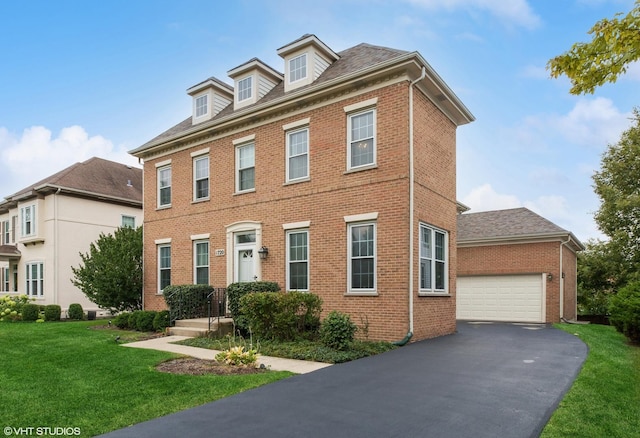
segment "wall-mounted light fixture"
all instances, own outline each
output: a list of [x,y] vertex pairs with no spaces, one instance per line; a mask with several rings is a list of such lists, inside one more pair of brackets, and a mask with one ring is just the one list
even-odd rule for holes
[[266,246],[262,246],[258,251],[259,257],[263,260],[267,258],[269,251],[267,247]]
[[547,276],[547,281],[552,281],[553,277],[554,276],[550,273],[548,273]]

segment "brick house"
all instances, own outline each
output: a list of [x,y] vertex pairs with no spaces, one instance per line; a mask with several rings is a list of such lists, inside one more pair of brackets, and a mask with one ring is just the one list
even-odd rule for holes
[[167,284],[207,283],[219,287],[238,281],[268,280],[278,282],[283,290],[301,290],[320,295],[325,313],[334,309],[349,313],[358,325],[368,321],[370,339],[401,340],[410,332],[416,340],[455,332],[456,282],[456,127],[474,121],[474,117],[419,53],[362,44],[336,53],[314,35],[306,35],[276,50],[284,62],[284,74],[255,58],[228,71],[234,87],[212,77],[186,90],[193,100],[193,115],[130,153],[144,160],[145,250],[144,308],[165,309],[162,291]]
[[96,304],[89,301],[83,293],[70,282],[73,277],[71,268],[81,264],[80,252],[88,253],[91,243],[98,239],[101,233],[109,234],[121,226],[139,226],[142,222],[142,169],[94,157],[84,162],[75,164],[4,198],[0,203],[0,295],[25,294],[34,299],[37,304],[59,304],[65,313],[71,303],[80,303],[84,310],[101,311]]
[[585,249],[583,244],[570,232],[525,208],[461,214],[458,218],[458,264],[457,319],[474,320],[555,323],[562,319],[574,321],[577,317],[577,252]]

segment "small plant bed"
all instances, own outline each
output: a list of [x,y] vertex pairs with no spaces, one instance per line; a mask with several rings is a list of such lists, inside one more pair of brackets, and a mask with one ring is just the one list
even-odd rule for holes
[[[320,341],[301,340],[295,341],[286,341],[265,340],[255,343],[259,354],[267,356],[331,363],[342,363],[385,352],[397,348],[392,343],[354,340],[346,350],[337,350],[327,347]],[[179,344],[215,350],[227,350],[231,347],[238,346],[246,346],[248,342],[244,339],[239,337],[235,338],[229,337],[217,339],[205,337],[197,337],[175,342]]]
[[163,362],[156,366],[156,370],[167,373],[177,374],[200,375],[214,374],[217,375],[241,375],[263,373],[268,370],[252,367],[247,367],[228,365],[218,362],[210,360],[191,358],[179,358]]

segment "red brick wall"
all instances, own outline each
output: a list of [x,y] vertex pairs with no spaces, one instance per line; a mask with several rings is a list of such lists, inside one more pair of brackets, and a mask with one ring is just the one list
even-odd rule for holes
[[[552,280],[546,282],[546,322],[560,322],[560,286],[561,274],[559,269],[560,257],[560,241],[554,242],[531,243],[504,245],[493,245],[458,248],[458,276],[518,274],[552,273]],[[565,317],[570,317],[572,311],[575,316],[575,287],[576,283],[575,274],[576,255],[570,250],[564,249],[565,294],[564,305]]]
[[[210,284],[224,287],[227,283],[227,257],[214,257],[214,250],[226,248],[226,226],[239,221],[256,221],[262,223],[262,244],[269,248],[269,257],[262,262],[262,280],[277,281],[283,289],[286,284],[285,232],[282,224],[309,220],[310,291],[323,298],[324,315],[334,309],[349,313],[358,325],[368,320],[370,339],[398,340],[404,337],[408,328],[408,228],[409,218],[408,141],[408,82],[402,82],[289,117],[243,130],[198,146],[145,162],[145,309],[164,309],[164,299],[157,294],[157,256],[156,239],[172,238],[172,284],[193,283],[192,235],[210,233]],[[415,194],[421,199],[416,205],[417,219],[451,231],[450,251],[455,262],[455,150],[454,126],[423,97],[418,97],[420,124],[446,124],[443,128],[436,126],[420,129],[420,164],[428,162],[431,154],[430,171],[420,175],[420,185]],[[347,288],[347,226],[343,216],[377,212],[377,296],[345,296]],[[346,115],[342,107],[377,97],[377,168],[346,174]],[[285,185],[285,135],[282,125],[310,117],[309,133],[310,181]],[[417,298],[420,317],[416,319],[416,340],[451,332],[455,329],[455,299],[451,298]],[[235,149],[231,141],[255,133],[256,192],[234,195]],[[210,147],[211,189],[210,201],[192,203],[192,158],[189,153]],[[156,162],[172,159],[172,208],[156,210]],[[455,263],[451,263],[450,284],[455,284]]]
[[565,246],[563,248],[563,264],[564,286],[564,302],[563,315],[566,320],[577,320],[577,254]]

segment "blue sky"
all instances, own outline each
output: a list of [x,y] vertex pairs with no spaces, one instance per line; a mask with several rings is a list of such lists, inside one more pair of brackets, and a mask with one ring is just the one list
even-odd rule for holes
[[18,1],[0,0],[0,185],[0,196],[6,196],[71,164],[96,156],[135,165],[136,160],[126,153],[191,115],[191,101],[185,90],[212,75],[229,82],[226,72],[255,56],[282,72],[284,63],[275,50],[306,33],[313,33],[336,52],[363,42],[421,53],[478,119],[458,129],[458,199],[476,211],[526,206],[575,234],[581,240],[601,237],[592,217],[600,202],[593,192],[591,175],[599,168],[602,153],[631,125],[631,110],[639,104],[640,66],[635,65],[615,84],[599,88],[594,95],[571,96],[568,79],[551,80],[544,67],[549,59],[569,49],[574,42],[590,40],[587,32],[597,20],[631,9],[634,0],[318,0],[246,1],[223,2],[198,0]]

